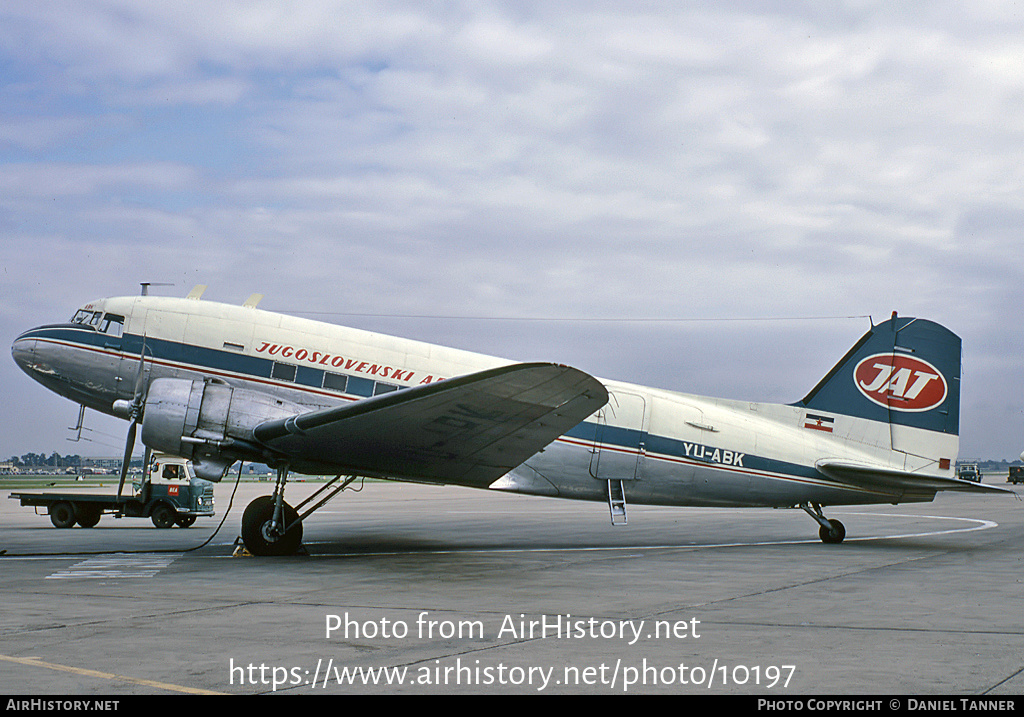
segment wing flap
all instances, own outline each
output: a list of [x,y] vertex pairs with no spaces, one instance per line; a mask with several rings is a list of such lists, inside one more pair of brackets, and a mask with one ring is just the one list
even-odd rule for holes
[[376,476],[484,487],[520,464],[603,406],[609,398],[603,384],[580,370],[553,364],[516,364],[370,398],[349,405],[317,411],[263,423],[254,430],[255,439],[272,450],[288,457],[294,470]]
[[827,477],[838,482],[859,487],[886,492],[903,493],[933,493],[945,490],[963,492],[990,493],[1006,493],[1015,494],[1014,490],[972,482],[950,477],[922,474],[895,469],[832,459],[816,461],[816,468]]

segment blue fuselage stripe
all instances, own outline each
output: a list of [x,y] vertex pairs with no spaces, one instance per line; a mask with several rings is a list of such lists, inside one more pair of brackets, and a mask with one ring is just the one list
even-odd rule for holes
[[[645,459],[661,460],[701,467],[780,479],[821,481],[821,475],[812,467],[755,455],[732,452],[716,446],[691,442],[632,429],[584,421],[558,439],[570,443],[581,443],[591,448],[599,444],[602,450],[612,450],[640,455],[642,445]],[[292,390],[318,396],[320,404],[325,400],[343,402],[361,398],[358,394],[345,394],[321,388],[312,371],[317,371],[322,382],[322,371],[298,365],[294,382],[272,379],[274,359],[242,355],[234,352],[167,340],[147,337],[145,341],[146,360],[175,369],[202,373],[213,373],[241,380],[254,381],[268,387]],[[19,339],[35,339],[73,345],[87,350],[119,355],[123,359],[137,361],[143,347],[143,337],[129,333],[117,338],[93,330],[67,325],[35,328],[21,335]],[[350,379],[369,381],[362,377],[350,375]]]

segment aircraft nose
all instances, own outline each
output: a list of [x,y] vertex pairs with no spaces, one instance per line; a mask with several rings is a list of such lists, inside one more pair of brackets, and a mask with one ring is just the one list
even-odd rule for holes
[[35,362],[36,339],[23,336],[16,339],[13,343],[11,349],[13,358],[16,364],[24,371],[29,372],[30,368]]

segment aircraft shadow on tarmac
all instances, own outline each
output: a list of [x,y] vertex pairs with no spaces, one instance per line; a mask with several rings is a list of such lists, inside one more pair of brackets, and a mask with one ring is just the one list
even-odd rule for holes
[[[555,552],[574,553],[600,552],[611,553],[629,551],[682,551],[779,547],[788,550],[809,546],[816,552],[841,553],[858,547],[874,550],[937,549],[971,551],[985,546],[963,540],[966,535],[998,527],[997,523],[981,519],[904,515],[876,515],[885,523],[862,535],[851,535],[843,545],[826,545],[810,535],[786,537],[786,530],[777,531],[775,538],[751,537],[748,531],[730,531],[724,524],[712,540],[693,538],[697,530],[682,530],[667,541],[664,534],[658,539],[645,540],[641,535],[627,540],[614,535],[606,539],[545,540],[529,535],[505,540],[441,539],[421,535],[367,532],[335,538],[311,539],[304,544],[305,553],[319,557],[347,557],[393,555],[458,554],[521,554]],[[908,526],[907,518],[914,519]]]

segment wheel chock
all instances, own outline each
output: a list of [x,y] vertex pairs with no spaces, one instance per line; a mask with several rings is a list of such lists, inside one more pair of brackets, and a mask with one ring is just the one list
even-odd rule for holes
[[234,549],[231,557],[253,557],[251,553],[247,550],[240,535],[234,542]]

